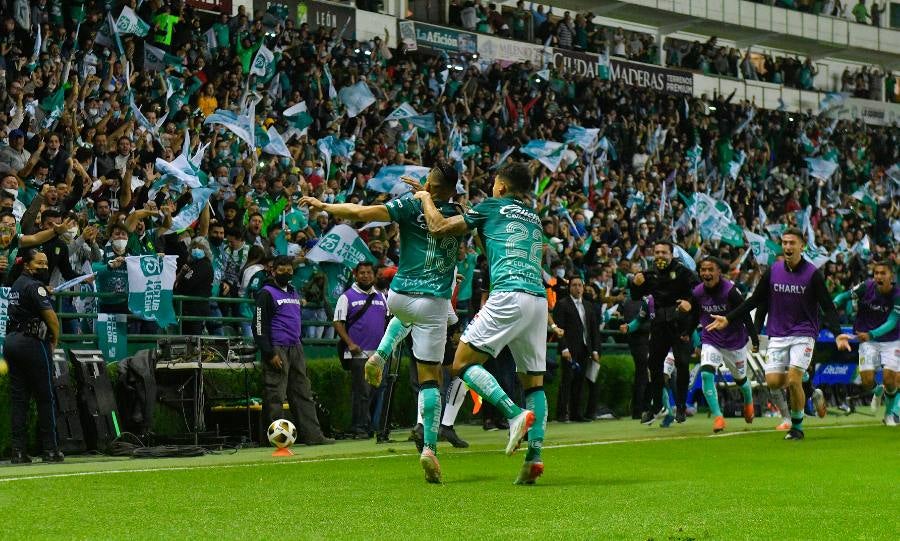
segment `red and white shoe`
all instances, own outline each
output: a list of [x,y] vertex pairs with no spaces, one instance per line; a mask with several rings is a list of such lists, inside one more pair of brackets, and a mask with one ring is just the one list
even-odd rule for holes
[[425,473],[425,478],[428,483],[441,484],[442,482],[440,465],[435,454],[431,449],[426,447],[423,450],[420,456],[420,463]]
[[533,485],[537,479],[539,477],[543,474],[544,466],[541,461],[532,461],[534,462],[525,461],[514,484],[521,485]]
[[515,453],[528,430],[535,421],[535,414],[530,410],[524,410],[518,415],[509,421],[509,440],[506,449],[506,455],[511,456]]

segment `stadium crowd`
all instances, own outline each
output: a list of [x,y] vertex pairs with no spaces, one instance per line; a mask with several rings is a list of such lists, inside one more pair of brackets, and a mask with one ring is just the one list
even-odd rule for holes
[[[599,300],[603,326],[618,329],[617,311],[628,278],[654,239],[675,237],[688,255],[715,254],[730,262],[740,289],[751,289],[761,270],[754,256],[745,257],[744,240],[704,238],[685,210],[694,193],[707,193],[729,205],[735,224],[765,236],[777,224],[803,225],[805,216],[818,246],[833,259],[824,265],[833,293],[845,290],[866,275],[869,257],[897,256],[900,220],[896,190],[900,129],[833,120],[826,114],[764,110],[720,95],[686,99],[644,89],[637,93],[623,83],[580,78],[553,70],[549,81],[534,75],[542,66],[461,64],[443,81],[447,58],[388,48],[384,39],[358,42],[332,28],[310,32],[306,26],[260,13],[206,20],[185,5],[154,0],[130,6],[152,27],[146,38],[122,34],[123,54],[98,32],[106,21],[104,3],[70,4],[64,14],[60,2],[33,1],[25,21],[4,2],[0,70],[0,206],[3,210],[2,267],[6,284],[16,275],[16,239],[72,218],[76,222],[54,247],[69,251],[50,260],[54,284],[126,254],[159,253],[179,255],[182,272],[175,293],[252,297],[282,239],[298,264],[294,282],[305,298],[305,321],[328,321],[337,289],[318,265],[305,259],[305,252],[338,220],[295,205],[303,194],[331,201],[384,201],[389,195],[363,189],[382,165],[430,165],[449,156],[448,141],[455,125],[469,151],[464,161],[462,205],[478,202],[489,194],[493,170],[505,152],[534,139],[560,141],[572,125],[599,129],[609,148],[590,157],[570,143],[557,170],[550,171],[534,161],[535,203],[544,219],[544,264],[549,282],[575,273],[585,277],[587,297]],[[191,134],[190,148],[210,142],[200,167],[218,186],[208,211],[184,231],[167,231],[192,196],[168,187],[157,188],[156,158],[172,161],[180,153],[185,133]],[[219,109],[236,110],[248,84],[261,94],[256,120],[285,134],[291,158],[253,152],[222,125],[203,125],[204,118]],[[383,226],[359,232],[382,267],[397,264],[397,227]],[[352,119],[328,90],[364,80],[378,100]],[[437,117],[436,134],[382,120],[402,102]],[[329,135],[356,140],[348,156],[325,160],[316,142]],[[262,44],[276,52],[277,69],[266,77],[248,76],[254,56]],[[835,158],[840,166],[828,180],[813,178],[804,157]],[[312,123],[300,129],[282,111],[304,100]],[[185,307],[185,315],[237,315],[215,304],[194,303]],[[165,69],[148,64],[144,40],[167,52]],[[65,104],[54,119],[52,101],[62,87]],[[320,337],[332,329],[319,326],[305,329],[306,337]],[[298,222],[284,225],[279,217],[296,209]],[[38,23],[42,28],[39,55],[32,56]],[[150,125],[136,121],[129,95]],[[478,274],[467,273],[461,289],[469,291]],[[698,145],[702,153],[694,166],[687,153]],[[74,305],[80,311],[95,311],[83,301]],[[206,331],[224,332],[214,321]],[[528,159],[515,151],[509,160]]]

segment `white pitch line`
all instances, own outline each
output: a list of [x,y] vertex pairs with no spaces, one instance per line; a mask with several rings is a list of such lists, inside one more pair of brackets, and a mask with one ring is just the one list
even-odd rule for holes
[[[352,457],[330,457],[270,462],[252,462],[236,464],[230,464],[186,466],[105,470],[12,477],[0,477],[0,483],[61,478],[136,473],[164,472],[213,469],[229,469],[279,465],[291,465],[349,461],[375,460],[415,456],[417,454],[400,452],[383,455],[371,455]],[[652,442],[716,438],[777,432],[774,428],[709,435],[693,435],[644,438],[629,440],[609,440],[586,442],[557,444],[544,446],[544,449],[556,449]],[[827,426],[808,427],[812,430],[841,429],[872,427],[879,426],[870,423],[866,424],[831,425]],[[470,454],[485,454],[502,452],[502,450],[481,450],[455,451],[453,455]]]

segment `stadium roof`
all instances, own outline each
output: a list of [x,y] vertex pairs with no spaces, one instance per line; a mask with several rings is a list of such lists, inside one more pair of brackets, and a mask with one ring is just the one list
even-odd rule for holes
[[761,30],[717,21],[713,22],[702,18],[622,2],[615,0],[540,0],[544,4],[554,6],[554,15],[562,15],[557,9],[582,12],[589,11],[597,15],[618,19],[632,23],[658,27],[668,33],[679,31],[709,36],[715,35],[725,40],[735,42],[739,47],[744,48],[754,45],[759,45],[817,59],[826,57],[851,62],[878,65],[894,71],[900,71],[900,55],[859,48],[846,47],[791,35],[768,32]]

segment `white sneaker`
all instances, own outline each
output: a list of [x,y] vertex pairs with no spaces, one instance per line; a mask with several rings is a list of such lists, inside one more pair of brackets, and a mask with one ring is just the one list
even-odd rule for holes
[[886,426],[890,427],[894,427],[898,426],[898,424],[896,416],[892,414],[889,414],[884,417],[883,422]]
[[827,414],[827,409],[824,394],[820,389],[816,388],[812,394],[812,401],[817,413],[818,418],[824,418]]
[[518,448],[524,436],[535,421],[535,414],[530,410],[523,410],[521,413],[509,421],[509,440],[506,449],[506,456],[512,456]]

